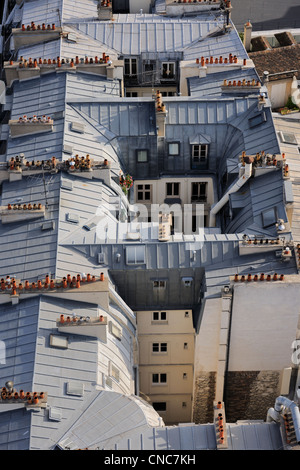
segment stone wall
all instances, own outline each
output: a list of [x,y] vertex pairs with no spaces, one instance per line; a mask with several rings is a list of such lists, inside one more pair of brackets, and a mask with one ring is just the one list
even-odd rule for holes
[[224,399],[226,414],[226,421],[233,423],[238,420],[249,419],[266,419],[268,409],[274,406],[275,401],[280,393],[279,387],[280,379],[280,371],[228,371],[225,386],[225,394]]
[[199,374],[195,380],[194,392],[193,415],[193,422],[197,424],[202,424],[209,423],[213,422],[213,404],[215,397],[216,376],[216,372],[203,372]]

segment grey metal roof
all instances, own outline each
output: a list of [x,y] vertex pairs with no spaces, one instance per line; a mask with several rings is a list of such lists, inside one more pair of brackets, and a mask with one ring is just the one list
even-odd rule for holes
[[[225,79],[228,81],[239,80],[244,80],[248,81],[253,79],[258,80],[259,78],[254,68],[250,69],[232,70],[215,73],[213,75],[209,74],[205,77],[201,78],[197,77],[192,77],[188,79],[189,89],[189,94],[193,97],[198,97],[214,95],[218,95],[222,94],[221,88]],[[239,91],[236,91],[235,96],[239,95]],[[240,95],[243,93],[242,91]]]
[[[67,445],[71,445],[74,449],[79,448],[88,448],[92,450],[108,450],[171,451],[217,450],[217,444],[214,425],[210,424],[198,425],[181,425],[177,426],[151,427],[141,420],[136,422],[136,414],[132,403],[120,396],[116,404],[116,398],[102,392],[99,396],[103,401],[94,402],[92,406],[80,417],[76,423],[60,440],[59,447],[63,448]],[[276,423],[248,422],[232,424],[227,424],[227,430],[228,450],[280,450],[283,445],[279,428]],[[92,431],[100,426],[106,431],[98,436]],[[132,413],[130,421],[126,420],[131,407]],[[109,406],[111,406],[111,414],[108,420]],[[121,419],[120,425],[116,426],[117,420]],[[122,413],[119,407],[123,405]],[[90,424],[94,422],[94,428]],[[114,403],[118,406],[113,407]],[[109,397],[109,403],[106,402]]]
[[[20,181],[9,183],[4,181],[3,185],[1,199],[1,205],[5,206],[9,203],[19,203],[26,204],[35,202],[44,204],[48,203],[45,218],[10,224],[6,225],[0,224],[0,241],[1,247],[0,260],[0,267],[1,277],[8,275],[13,276],[22,280],[36,280],[38,275],[44,275],[55,272],[57,243],[57,222],[59,210],[59,197],[60,175],[45,175],[45,181],[41,175],[25,177]],[[54,229],[42,231],[41,226],[45,220],[54,222]]]
[[135,15],[134,22],[117,22],[83,23],[77,25],[78,29],[92,39],[100,41],[100,43],[105,44],[110,48],[124,55],[137,55],[148,52],[161,53],[173,53],[176,51],[182,51],[187,46],[205,36],[214,25],[209,22],[195,21],[191,19],[184,21],[173,20],[168,18],[167,20],[162,17],[155,18],[155,21],[151,22],[147,21],[141,23],[139,15]]

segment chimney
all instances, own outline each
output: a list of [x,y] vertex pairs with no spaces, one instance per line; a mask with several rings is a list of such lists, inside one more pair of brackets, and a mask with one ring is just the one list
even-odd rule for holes
[[244,36],[243,43],[246,50],[248,53],[250,50],[251,44],[252,26],[252,25],[248,19],[248,22],[244,24]]

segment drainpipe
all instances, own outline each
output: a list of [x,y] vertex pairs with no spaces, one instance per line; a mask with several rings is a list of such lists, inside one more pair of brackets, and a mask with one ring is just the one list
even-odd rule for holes
[[242,175],[240,176],[236,182],[232,184],[222,198],[216,204],[212,206],[210,213],[210,217],[209,224],[210,227],[214,227],[215,225],[216,214],[220,211],[223,206],[227,203],[229,199],[229,195],[238,191],[248,180],[251,176],[252,172],[252,163],[248,164],[246,162],[244,167],[241,167],[245,170],[244,171]]
[[278,422],[280,418],[280,414],[282,410],[282,407],[287,408],[290,410],[292,417],[295,430],[296,439],[298,444],[300,444],[300,415],[299,408],[297,404],[291,400],[283,396],[281,396],[276,399],[274,407],[269,409],[267,415],[267,422],[275,421]]

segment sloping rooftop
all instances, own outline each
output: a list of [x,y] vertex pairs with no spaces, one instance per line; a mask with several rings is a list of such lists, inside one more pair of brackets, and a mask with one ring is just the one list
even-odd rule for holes
[[[254,52],[250,52],[249,56],[253,61],[255,65],[258,75],[262,78],[264,71],[268,71],[270,75],[271,74],[281,74],[277,77],[270,77],[270,79],[275,80],[280,78],[284,78],[283,73],[287,73],[287,76],[292,76],[297,70],[299,73],[300,65],[300,44],[285,46]],[[287,72],[293,72],[290,74]]]
[[[110,159],[110,172],[71,174],[65,171],[22,173],[21,180],[2,183],[1,205],[28,203],[36,199],[45,206],[44,218],[0,225],[1,277],[8,275],[32,281],[48,275],[60,278],[68,272],[74,274],[84,271],[92,274],[104,270],[109,276],[109,292],[111,296],[114,282],[119,293],[110,298],[107,309],[113,318],[121,318],[120,305],[129,313],[123,323],[129,331],[127,341],[131,344],[135,326],[132,307],[145,308],[160,303],[148,286],[155,279],[170,279],[164,305],[177,308],[181,305],[195,308],[194,323],[198,325],[201,306],[199,299],[220,294],[221,289],[235,273],[270,271],[293,273],[297,270],[294,257],[283,264],[272,252],[257,252],[242,257],[238,248],[244,234],[277,237],[275,225],[264,227],[261,213],[276,205],[278,217],[286,218],[282,171],[274,171],[266,175],[252,178],[243,189],[230,198],[230,203],[236,210],[233,220],[198,235],[174,234],[167,243],[158,243],[157,228],[150,234],[150,223],[140,224],[140,238],[134,244],[145,249],[144,264],[131,265],[126,262],[127,249],[135,248],[132,240],[119,230],[116,239],[101,239],[96,229],[98,222],[105,223],[100,208],[108,209],[112,200],[120,204],[120,214],[128,205],[116,181],[120,170],[129,171],[136,177],[156,178],[169,173],[164,165],[156,127],[154,98],[120,98],[119,82],[87,74],[59,71],[33,79],[14,83],[11,118],[16,119],[24,115],[51,115],[54,129],[46,134],[9,138],[3,162],[23,153],[28,160],[46,160],[55,156],[59,162],[67,161],[71,155],[90,155],[97,160]],[[106,449],[215,449],[216,444],[212,425],[163,427],[153,409],[136,397],[97,390],[96,383],[102,388],[100,355],[102,351],[95,337],[82,340],[74,335],[67,350],[49,348],[49,341],[59,315],[75,312],[93,316],[98,310],[95,299],[87,296],[81,301],[69,298],[57,298],[44,293],[12,305],[4,302],[0,307],[0,336],[9,345],[2,380],[13,380],[16,387],[47,390],[49,407],[32,413],[24,409],[13,411],[1,410],[0,435],[2,449],[47,449],[58,444],[60,448],[93,446]],[[197,18],[169,18],[157,15],[117,15],[113,21],[97,22],[97,1],[89,0],[82,9],[82,1],[25,2],[22,22],[50,23],[62,24],[78,37],[76,42],[61,39],[21,49],[18,53],[38,57],[83,54],[95,55],[97,44],[116,54],[156,56],[157,52],[169,58],[174,52],[185,59],[205,56],[226,54],[231,50],[241,58],[248,57],[234,28],[223,34],[224,17],[206,13]],[[251,155],[261,151],[272,154],[281,153],[268,101],[262,106],[257,96],[220,95],[220,86],[225,74],[213,74],[214,83],[208,86],[208,80],[191,79],[192,97],[166,97],[165,142],[179,140],[184,150],[173,173],[180,176],[190,168],[190,142],[201,133],[211,138],[212,176],[218,178],[227,168],[229,176],[228,187],[239,173],[241,152]],[[282,447],[278,426],[267,423],[237,423],[228,426],[229,449],[278,449]],[[151,148],[152,163],[140,173],[134,151],[142,145]],[[67,394],[66,389],[70,382],[80,387],[84,384],[84,394]],[[182,286],[184,277],[194,278],[191,289]],[[120,229],[121,223],[110,213],[107,217]],[[247,79],[256,74],[253,70],[240,73]],[[43,221],[51,222],[50,229],[42,230]],[[123,350],[120,359],[132,360]],[[219,197],[227,187],[218,186]],[[249,124],[258,117],[254,128]],[[99,439],[94,429],[99,428]]]

